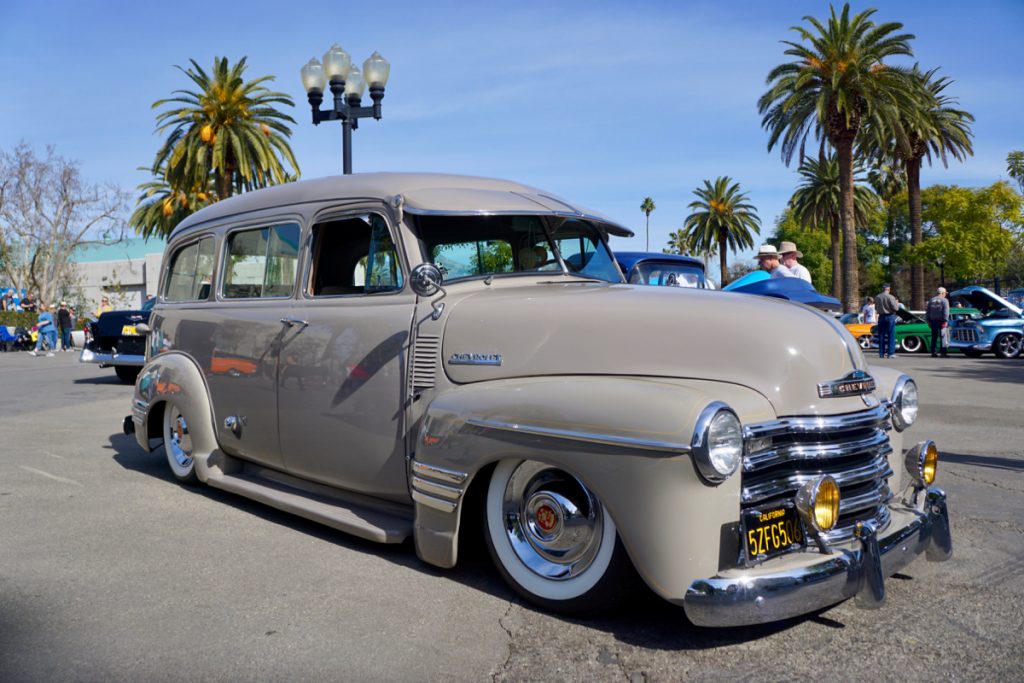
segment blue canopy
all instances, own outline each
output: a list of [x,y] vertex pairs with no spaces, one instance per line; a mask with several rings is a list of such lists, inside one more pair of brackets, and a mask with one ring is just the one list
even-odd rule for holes
[[723,291],[732,291],[740,287],[761,281],[769,279],[770,277],[769,273],[763,270],[758,269],[743,276],[723,287]]
[[837,310],[841,308],[841,304],[838,299],[818,293],[810,283],[798,278],[770,278],[763,270],[765,277],[753,282],[742,283],[743,278],[729,285],[726,289],[732,292],[774,297],[798,302],[824,310]]

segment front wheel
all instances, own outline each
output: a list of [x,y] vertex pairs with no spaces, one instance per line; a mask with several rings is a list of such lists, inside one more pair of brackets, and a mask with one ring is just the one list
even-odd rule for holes
[[635,583],[635,573],[609,514],[593,492],[571,474],[539,462],[506,460],[498,464],[491,477],[485,504],[485,535],[491,556],[504,579],[523,598],[546,609],[566,614],[586,614],[605,610],[617,604],[629,594]]
[[1004,334],[997,338],[993,345],[993,349],[996,356],[1005,359],[1010,359],[1018,357],[1021,353],[1022,347],[1022,338],[1013,334]]
[[169,404],[165,406],[163,431],[165,452],[172,473],[179,482],[191,485],[198,483],[192,451],[192,439],[186,419],[177,406]]
[[904,338],[901,343],[902,350],[908,353],[916,353],[920,351],[923,345],[920,337],[910,336]]
[[858,341],[860,348],[866,350],[871,348],[872,344],[872,335],[863,335],[858,338]]

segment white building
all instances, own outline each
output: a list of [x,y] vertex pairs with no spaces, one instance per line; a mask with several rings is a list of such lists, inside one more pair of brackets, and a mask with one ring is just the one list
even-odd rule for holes
[[156,295],[159,283],[160,269],[165,243],[162,239],[129,238],[115,243],[90,242],[82,245],[77,249],[72,259],[76,266],[75,282],[66,296],[93,310],[104,296],[108,296],[113,307],[117,309],[139,308],[148,295]]

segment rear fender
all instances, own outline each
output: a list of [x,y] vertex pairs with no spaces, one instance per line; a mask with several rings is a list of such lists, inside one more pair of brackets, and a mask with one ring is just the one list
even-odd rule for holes
[[[187,421],[192,441],[196,475],[202,481],[207,481],[214,469],[224,469],[226,460],[220,450],[215,436],[213,411],[205,378],[193,359],[184,354],[172,351],[163,353],[151,360],[143,369],[136,383],[133,404],[133,419],[136,424],[136,439],[146,451],[151,451],[150,436],[157,435],[162,439],[162,417],[169,405],[176,406]],[[150,424],[150,418],[161,420],[160,424]]]

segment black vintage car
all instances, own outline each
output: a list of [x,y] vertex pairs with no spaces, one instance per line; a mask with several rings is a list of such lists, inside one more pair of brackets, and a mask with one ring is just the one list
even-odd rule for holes
[[143,304],[141,310],[120,310],[103,313],[98,319],[89,324],[90,340],[86,343],[79,360],[86,363],[96,363],[103,367],[114,367],[118,378],[127,383],[133,383],[145,362],[145,336],[137,329],[137,325],[148,321],[155,299],[150,299]]

